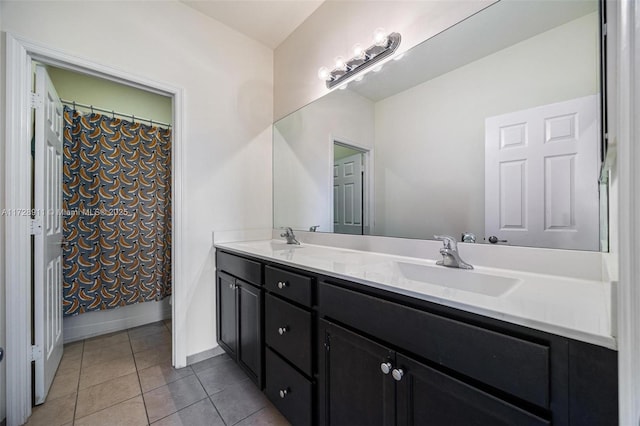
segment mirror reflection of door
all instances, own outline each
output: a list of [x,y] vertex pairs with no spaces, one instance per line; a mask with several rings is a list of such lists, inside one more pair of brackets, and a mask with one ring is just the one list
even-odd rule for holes
[[365,152],[350,146],[335,142],[334,147],[333,188],[333,225],[335,233],[365,235],[364,207],[365,203],[365,192],[364,188],[366,180],[365,175]]
[[485,230],[487,240],[491,235],[515,245],[599,251],[599,215],[598,186],[594,183],[598,181],[600,160],[599,153],[598,94],[491,117],[486,119],[485,179]]

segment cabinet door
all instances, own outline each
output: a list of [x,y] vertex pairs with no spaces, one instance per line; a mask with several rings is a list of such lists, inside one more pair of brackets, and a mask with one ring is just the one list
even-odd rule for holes
[[262,389],[262,365],[263,361],[262,328],[261,324],[262,312],[262,290],[247,283],[240,280],[236,280],[236,286],[238,305],[238,351],[237,358],[238,362],[245,370],[257,385]]
[[233,277],[222,272],[217,272],[217,332],[218,342],[233,359],[236,359],[237,345],[237,314],[235,280]]
[[320,345],[320,373],[319,378],[320,408],[320,424],[336,426],[381,425],[391,425],[395,423],[395,383],[390,374],[384,374],[381,370],[381,364],[389,363],[392,369],[395,357],[394,352],[370,340],[328,322],[320,320],[320,334],[325,343]]
[[397,371],[392,371],[397,383],[397,405],[398,425],[433,425],[454,426],[517,425],[521,426],[530,425],[540,426],[550,424],[550,422],[534,415],[445,374],[417,362],[398,353],[396,357]]

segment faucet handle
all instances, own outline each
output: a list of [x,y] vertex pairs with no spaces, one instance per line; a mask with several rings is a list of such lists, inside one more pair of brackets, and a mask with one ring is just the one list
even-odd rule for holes
[[456,250],[457,248],[457,240],[453,237],[446,235],[434,235],[434,239],[441,241],[442,241],[445,248],[450,249]]

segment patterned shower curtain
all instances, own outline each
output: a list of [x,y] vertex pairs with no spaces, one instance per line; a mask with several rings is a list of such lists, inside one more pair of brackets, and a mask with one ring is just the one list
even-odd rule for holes
[[63,249],[64,267],[63,305],[65,316],[161,299],[171,294],[171,131],[113,118],[95,113],[84,115],[65,107],[63,184],[64,238],[67,243]]

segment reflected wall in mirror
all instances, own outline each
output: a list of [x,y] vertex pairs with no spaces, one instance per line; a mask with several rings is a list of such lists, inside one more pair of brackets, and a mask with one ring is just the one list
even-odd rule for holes
[[461,239],[462,233],[474,233],[477,242],[487,242],[492,235],[500,244],[599,251],[601,230],[598,183],[601,145],[600,84],[600,20],[597,1],[540,1],[502,0],[406,52],[400,60],[387,62],[380,73],[368,72],[361,82],[350,81],[347,90],[335,90],[274,124],[274,226],[306,230],[315,225],[319,231],[430,239],[436,234],[448,234]]

